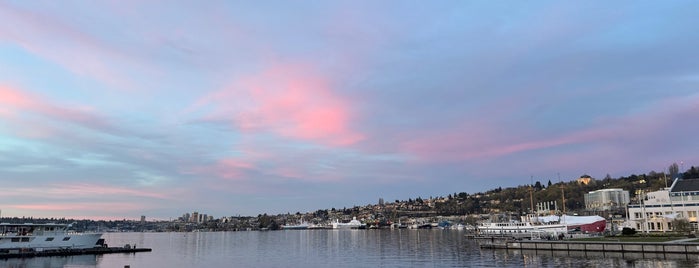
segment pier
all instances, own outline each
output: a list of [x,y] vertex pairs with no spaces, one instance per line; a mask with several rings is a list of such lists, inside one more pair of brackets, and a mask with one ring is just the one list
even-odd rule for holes
[[587,242],[575,241],[505,241],[500,243],[485,243],[480,245],[481,249],[527,250],[534,251],[556,251],[579,252],[605,252],[628,253],[633,253],[678,254],[699,254],[699,243],[675,242],[613,242],[591,241]]
[[80,249],[70,249],[52,250],[36,251],[29,249],[23,249],[11,250],[6,253],[0,253],[0,259],[19,258],[46,257],[55,256],[89,255],[96,255],[116,253],[127,253],[146,252],[150,252],[153,250],[149,248],[121,247],[94,247],[96,248]]

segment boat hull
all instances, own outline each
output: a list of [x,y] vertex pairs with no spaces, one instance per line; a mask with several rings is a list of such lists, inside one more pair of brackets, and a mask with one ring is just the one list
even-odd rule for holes
[[599,233],[603,232],[606,228],[606,220],[600,220],[595,222],[587,224],[573,225],[568,227],[568,230],[578,230],[585,233]]
[[38,251],[42,250],[61,249],[82,249],[98,247],[98,242],[102,235],[103,234],[97,233],[73,234],[60,234],[20,236],[0,236],[0,250],[19,249],[31,248]]

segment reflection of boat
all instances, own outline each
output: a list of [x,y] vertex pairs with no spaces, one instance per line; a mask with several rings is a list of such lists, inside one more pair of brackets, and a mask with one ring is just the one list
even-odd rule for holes
[[569,215],[557,216],[554,215],[536,218],[533,220],[518,222],[488,222],[479,224],[477,228],[478,232],[485,235],[524,235],[536,233],[563,234],[573,231],[577,231],[587,233],[596,233],[603,232],[606,226],[606,220],[599,216],[567,216]]
[[78,255],[55,257],[46,257],[12,258],[0,258],[0,267],[76,267],[97,267],[97,255],[91,254],[84,255]]
[[335,229],[358,229],[362,227],[363,225],[360,221],[355,218],[357,217],[353,217],[353,218],[350,222],[346,223],[342,223],[337,220],[336,221],[332,223],[332,228]]
[[50,249],[81,249],[97,247],[101,237],[101,233],[74,233],[66,231],[70,225],[62,224],[34,224],[30,223],[20,224],[0,223],[0,250],[21,249],[32,249],[39,251]]

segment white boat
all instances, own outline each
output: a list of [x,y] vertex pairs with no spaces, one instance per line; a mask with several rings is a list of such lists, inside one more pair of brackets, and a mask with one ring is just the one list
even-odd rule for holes
[[52,223],[46,224],[38,224],[28,223],[22,224],[0,223],[0,250],[21,249],[32,249],[37,251],[61,249],[82,249],[100,247],[99,243],[102,233],[74,233],[67,230],[70,225],[64,224],[56,224]]
[[356,217],[353,217],[353,218],[350,222],[346,223],[342,223],[337,220],[330,225],[332,225],[332,229],[357,229],[364,225],[358,220],[357,221]]
[[527,236],[527,235],[544,233],[551,234],[565,234],[571,231],[577,231],[587,233],[598,233],[603,232],[606,226],[606,220],[599,216],[570,216],[566,215],[560,216],[551,215],[553,216],[537,217],[531,218],[527,220],[519,222],[487,222],[481,223],[477,226],[477,230],[480,234],[487,235]]

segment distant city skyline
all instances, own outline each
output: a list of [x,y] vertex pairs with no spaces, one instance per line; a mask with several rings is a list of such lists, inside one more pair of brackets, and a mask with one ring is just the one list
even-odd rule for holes
[[449,1],[249,2],[168,2],[0,1],[0,175],[3,185],[0,202],[3,217],[43,217],[105,219],[166,219],[199,210],[218,217],[302,212],[374,204],[380,197],[388,202],[460,192],[472,193],[542,181],[573,180],[584,174],[598,178],[666,171],[675,162],[683,171],[699,164],[699,64],[698,1],[633,2],[583,1],[471,2]]

